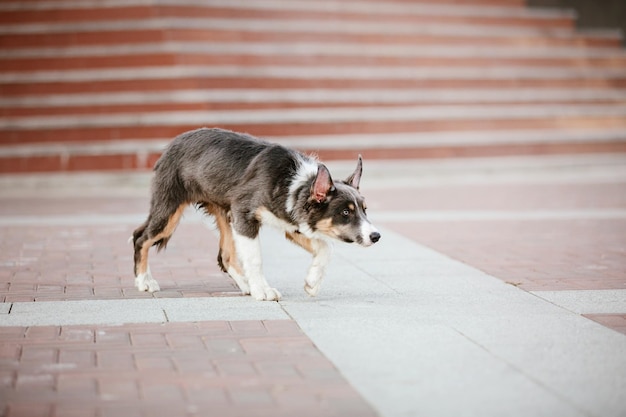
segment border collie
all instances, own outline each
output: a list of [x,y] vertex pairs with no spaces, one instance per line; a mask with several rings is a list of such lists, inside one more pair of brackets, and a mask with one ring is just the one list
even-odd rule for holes
[[155,165],[150,210],[147,220],[133,232],[135,284],[139,291],[160,291],[158,283],[151,275],[148,263],[148,251],[154,245],[159,250],[165,248],[186,207],[192,203],[214,217],[220,233],[219,266],[233,278],[243,293],[248,294],[258,300],[278,300],[282,297],[279,291],[269,286],[263,274],[259,233],[262,224],[274,226],[283,231],[288,239],[311,253],[314,258],[305,280],[304,290],[313,297],[318,293],[330,256],[329,238],[369,247],[380,239],[380,234],[367,218],[365,202],[359,191],[363,160],[359,156],[356,170],[344,181],[333,181],[327,167],[313,158],[279,145],[269,143],[248,135],[215,128],[203,128],[184,133],[173,140]]

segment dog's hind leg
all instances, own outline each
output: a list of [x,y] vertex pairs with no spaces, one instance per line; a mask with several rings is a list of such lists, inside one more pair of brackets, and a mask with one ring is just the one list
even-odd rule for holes
[[145,291],[154,292],[160,290],[159,284],[151,275],[148,263],[148,256],[150,247],[155,246],[160,250],[164,248],[179,222],[183,212],[187,204],[174,205],[168,210],[162,206],[158,206],[158,210],[152,209],[150,214],[145,223],[135,230],[133,234],[134,248],[134,260],[135,284],[139,291]]
[[311,296],[317,295],[324,277],[326,268],[330,260],[331,248],[327,242],[321,239],[310,239],[300,233],[296,233],[287,232],[285,235],[287,239],[303,248],[313,255],[313,261],[309,269],[305,282],[304,290]]
[[219,265],[223,272],[227,273],[236,283],[244,295],[250,294],[250,290],[247,279],[243,273],[243,269],[239,263],[233,238],[232,229],[229,213],[224,208],[204,203],[202,205],[206,212],[214,216],[220,234],[219,251],[217,259]]

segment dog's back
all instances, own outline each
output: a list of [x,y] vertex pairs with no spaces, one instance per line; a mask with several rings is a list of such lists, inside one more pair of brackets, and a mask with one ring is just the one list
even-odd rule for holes
[[232,197],[233,191],[240,188],[247,170],[253,160],[261,153],[274,145],[251,136],[220,129],[203,128],[182,134],[173,140],[156,164],[154,170],[153,190],[162,190],[171,196],[174,192],[176,200],[184,200],[190,203],[201,203],[209,199],[215,204],[226,206],[230,205],[228,199]]

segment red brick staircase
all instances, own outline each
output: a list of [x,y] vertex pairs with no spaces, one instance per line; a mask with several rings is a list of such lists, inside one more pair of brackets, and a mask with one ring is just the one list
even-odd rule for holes
[[203,126],[217,126],[250,133],[318,154],[325,159],[351,158],[361,152],[365,158],[409,158],[591,152],[626,152],[626,55],[618,32],[576,33],[571,11],[528,9],[521,0],[124,0],[0,0],[0,173],[150,168],[166,143],[181,132]]

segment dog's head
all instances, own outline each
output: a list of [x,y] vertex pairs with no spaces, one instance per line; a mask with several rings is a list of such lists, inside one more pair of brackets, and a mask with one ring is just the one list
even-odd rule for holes
[[359,191],[359,186],[362,173],[362,159],[359,154],[357,166],[354,172],[344,181],[333,181],[327,167],[322,164],[318,164],[318,172],[310,187],[310,197],[307,205],[309,209],[310,220],[309,224],[313,230],[335,239],[350,243],[356,243],[363,246],[370,246],[380,240],[380,234],[367,218],[365,202]]

